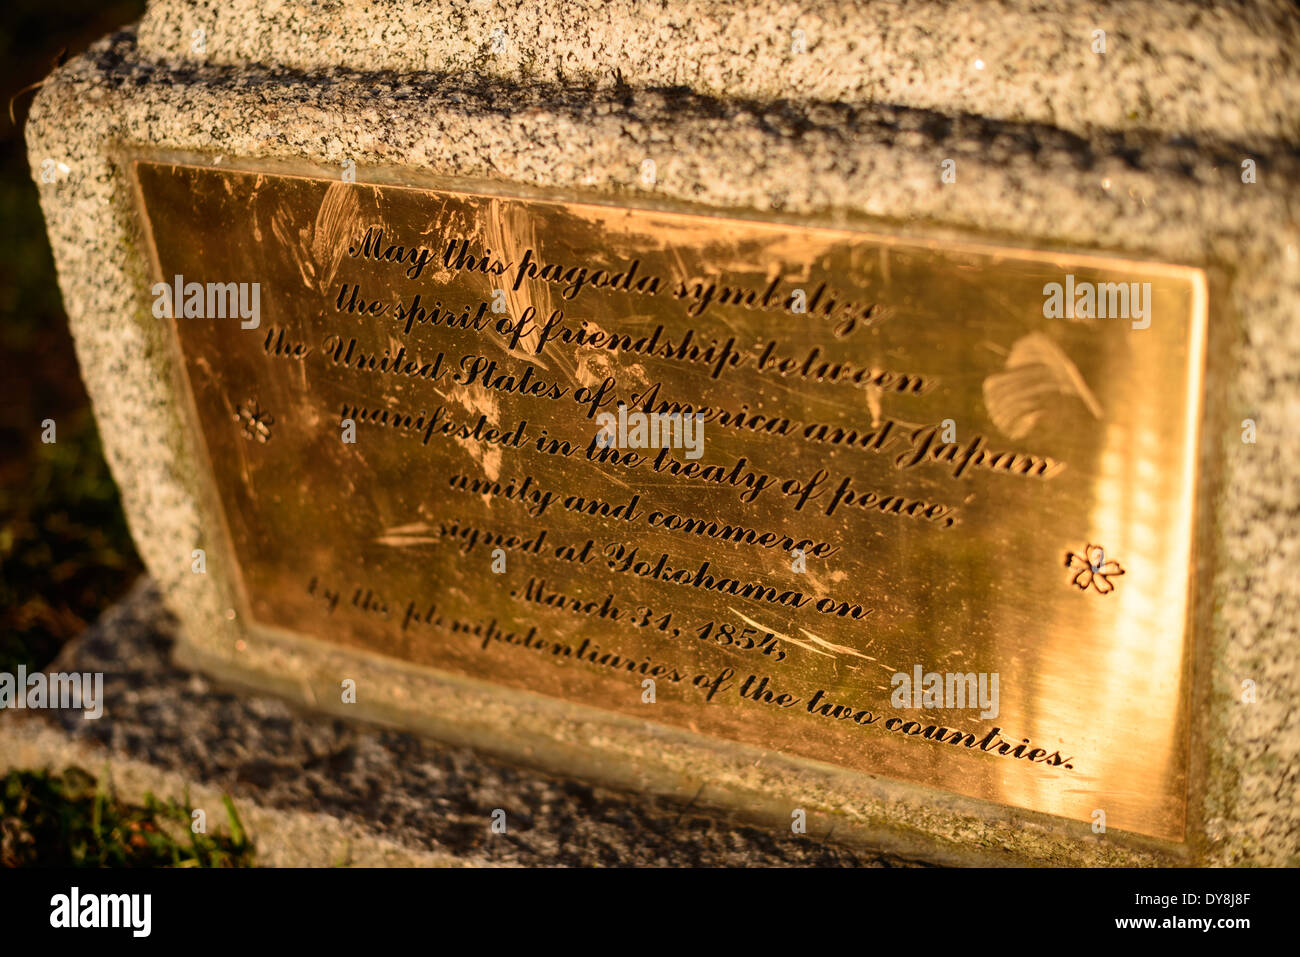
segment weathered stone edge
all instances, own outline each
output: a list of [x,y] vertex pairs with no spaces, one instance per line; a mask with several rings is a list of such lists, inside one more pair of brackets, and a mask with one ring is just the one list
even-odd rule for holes
[[[95,775],[114,797],[128,804],[144,805],[150,795],[163,800],[188,801],[190,807],[203,809],[211,826],[208,833],[230,835],[223,808],[223,793],[197,780],[76,740],[36,719],[14,713],[0,716],[0,777],[11,771],[47,771],[60,774],[74,767]],[[241,823],[256,847],[255,864],[267,867],[431,867],[498,866],[467,857],[419,850],[390,841],[346,819],[300,811],[265,807],[251,800],[240,800],[236,806]]]
[[[311,72],[342,68],[364,71],[475,73],[520,81],[626,83],[636,87],[682,87],[721,98],[881,103],[1051,125],[1074,131],[1147,129],[1237,139],[1246,150],[1258,136],[1295,139],[1300,131],[1300,17],[1286,0],[1227,5],[1195,0],[1076,2],[1069,0],[927,0],[907,3],[828,0],[814,5],[687,0],[668,5],[627,0],[469,0],[431,4],[400,0],[295,0],[270,4],[255,0],[153,0],[140,27],[140,48],[146,58],[214,65],[275,64]],[[1096,30],[1105,31],[1105,54],[1094,53]],[[794,52],[801,38],[808,52]]]

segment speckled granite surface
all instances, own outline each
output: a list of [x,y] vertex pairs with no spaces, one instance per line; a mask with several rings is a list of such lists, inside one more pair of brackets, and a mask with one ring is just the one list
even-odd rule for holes
[[[300,70],[475,72],[501,78],[613,86],[618,79],[637,87],[682,87],[717,98],[889,104],[1086,130],[1166,129],[1250,140],[1300,133],[1300,64],[1294,55],[1300,28],[1289,0],[1234,4],[1195,0],[1114,0],[1098,3],[1052,0],[825,0],[810,4],[716,0],[546,0],[524,4],[500,0],[457,0],[433,4],[396,0],[284,0],[268,3],[171,0],[152,3],[140,29],[140,46],[146,58],[218,64],[273,63]],[[194,49],[197,30],[203,31],[203,53]]]
[[[1275,2],[1213,13],[1206,4],[1105,5],[1098,12],[1126,11],[1126,36],[1144,52],[1105,84],[1057,48],[1021,43],[1015,69],[988,57],[989,86],[960,72],[979,22],[1020,44],[1035,22],[1075,24],[1075,14],[1052,20],[1053,4],[973,4],[959,17],[947,3],[868,6],[882,49],[847,51],[843,70],[774,76],[760,43],[744,68],[728,72],[741,31],[635,13],[619,50],[600,40],[603,20],[623,8],[570,4],[559,55],[576,57],[572,72],[521,60],[466,61],[486,13],[417,28],[412,4],[357,5],[258,3],[154,3],[142,28],[110,38],[57,72],[35,101],[27,133],[34,173],[51,157],[69,170],[40,188],[61,282],[89,391],[143,558],[183,621],[182,654],[217,674],[261,676],[263,686],[302,700],[326,700],[340,668],[362,669],[386,695],[374,716],[464,744],[500,747],[626,787],[688,799],[707,783],[717,802],[745,808],[753,819],[787,819],[792,790],[810,810],[810,827],[936,861],[1029,860],[1051,863],[1296,863],[1300,850],[1300,671],[1298,667],[1300,446],[1293,424],[1300,416],[1300,226],[1298,222],[1294,8]],[[756,753],[722,751],[694,738],[506,696],[283,639],[246,642],[220,567],[202,579],[189,573],[189,552],[212,519],[173,392],[168,346],[146,309],[139,232],[122,164],[131,149],[340,167],[349,158],[360,168],[543,187],[611,198],[648,196],[636,179],[643,158],[658,161],[653,199],[856,223],[1082,248],[1099,248],[1214,268],[1195,641],[1198,652],[1193,696],[1191,830],[1185,849],[1086,833],[1086,827]],[[657,35],[667,51],[680,33],[697,53],[663,67],[638,37]],[[439,714],[492,701],[493,710],[473,726],[451,726]],[[214,16],[202,56],[184,53],[198,16]],[[937,171],[943,158],[957,160],[958,187],[941,187]],[[510,12],[507,37],[525,36],[532,12]],[[786,7],[766,5],[763,24],[784,31]],[[1258,444],[1241,443],[1240,421],[1259,422]],[[1241,183],[1242,158],[1258,161],[1258,183]],[[1255,705],[1238,701],[1245,678],[1261,689]],[[1130,118],[1132,89],[1150,107]],[[917,71],[891,70],[904,56]]]

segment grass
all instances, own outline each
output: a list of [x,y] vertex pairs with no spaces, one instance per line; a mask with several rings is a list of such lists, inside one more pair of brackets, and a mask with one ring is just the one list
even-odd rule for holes
[[194,833],[192,807],[147,796],[143,807],[121,803],[90,775],[76,768],[59,775],[27,771],[11,771],[0,784],[0,867],[82,867],[99,868],[170,867],[253,867],[254,850],[230,797],[223,798],[228,834]]
[[[14,104],[19,123],[11,126],[6,109],[10,96],[47,76],[60,49],[73,53],[143,12],[144,0],[68,0],[55,12],[42,0],[8,0],[0,6],[0,220],[5,228],[0,231],[0,672],[41,668],[126,590],[141,571],[83,388],[20,129],[33,93],[23,92]],[[225,836],[192,833],[189,807],[148,797],[143,807],[122,803],[85,771],[69,770],[62,774],[16,771],[0,778],[0,866],[145,867],[251,867],[254,850],[228,797],[223,808],[208,809],[209,829],[224,815]],[[43,422],[55,421],[56,442],[42,442]]]

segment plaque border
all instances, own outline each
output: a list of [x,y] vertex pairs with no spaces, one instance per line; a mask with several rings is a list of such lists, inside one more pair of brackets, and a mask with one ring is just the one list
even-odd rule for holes
[[[730,811],[747,804],[752,819],[788,826],[788,802],[775,802],[789,776],[810,776],[835,803],[856,793],[886,806],[901,800],[914,807],[985,820],[992,818],[1046,832],[1059,840],[1079,840],[1089,829],[1084,822],[756,747],[729,739],[639,720],[591,706],[418,665],[255,621],[250,614],[246,589],[215,480],[173,320],[166,323],[172,395],[183,395],[187,455],[201,462],[198,497],[203,513],[217,520],[219,563],[235,570],[228,580],[213,576],[231,609],[227,614],[251,641],[236,640],[230,654],[216,654],[195,641],[177,644],[178,660],[212,673],[233,686],[279,694],[328,713],[423,733],[553,773],[561,767],[588,781],[711,804]],[[356,184],[481,194],[556,203],[568,202],[857,232],[866,240],[955,247],[984,254],[1005,252],[1042,261],[1065,255],[1102,266],[1109,261],[1192,278],[1198,295],[1191,343],[1201,354],[1187,413],[1194,445],[1183,668],[1186,769],[1183,841],[1111,829],[1105,839],[1174,864],[1187,863],[1205,850],[1203,794],[1210,770],[1204,739],[1207,717],[1199,707],[1213,661],[1209,625],[1213,595],[1198,583],[1213,574],[1213,509],[1208,506],[1221,478],[1212,438],[1228,419],[1205,400],[1229,373],[1238,324],[1228,308],[1234,269],[1218,261],[1193,264],[1144,259],[1145,252],[1115,253],[1066,243],[1013,241],[997,233],[841,212],[820,216],[701,206],[677,200],[602,194],[599,190],[548,189],[475,177],[442,176],[423,170],[357,164]],[[639,759],[646,763],[666,747],[676,758],[634,773],[609,766],[629,752],[624,744],[587,761],[567,734],[559,742],[548,731],[531,732],[504,744],[496,731],[429,715],[406,705],[422,693],[446,700],[477,700],[499,706],[505,701],[518,719],[548,729],[567,723],[596,737],[612,732],[647,743]],[[149,314],[148,275],[161,275],[134,163],[149,162],[321,180],[332,179],[321,165],[308,160],[213,156],[207,153],[129,145],[113,149],[115,161],[126,173],[131,212],[150,268],[140,285],[141,315]],[[239,663],[253,643],[264,645],[261,661],[295,660],[290,672],[308,670],[295,648],[306,647],[317,662],[332,661],[329,682],[343,669],[359,666],[390,687],[391,694],[375,704],[342,707],[321,689],[327,682],[276,678],[268,669]],[[1007,863],[1007,848],[993,854],[955,845],[945,849],[932,834],[904,834],[888,816],[867,827],[844,828],[833,816],[824,816],[842,837],[945,864]],[[738,763],[772,767],[773,791],[756,792],[728,784],[717,799],[706,797],[709,781],[696,791],[680,786],[683,767],[705,768],[723,758],[723,751],[741,759]],[[1023,863],[1043,862],[1040,856],[1026,852]]]

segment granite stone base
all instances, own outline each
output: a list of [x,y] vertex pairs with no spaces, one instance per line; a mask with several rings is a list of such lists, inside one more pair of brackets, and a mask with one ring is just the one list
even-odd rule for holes
[[[187,791],[195,807],[209,805],[208,820],[215,826],[225,821],[219,795],[230,793],[258,848],[259,863],[284,865],[507,866],[916,866],[910,862],[819,833],[799,835],[750,826],[707,806],[707,790],[690,805],[559,779],[407,733],[306,711],[277,698],[217,686],[208,678],[172,663],[175,622],[152,582],[143,578],[125,599],[65,650],[50,671],[104,673],[104,716],[93,721],[74,711],[12,711],[0,715],[0,769],[80,766],[94,774],[106,773],[122,798],[140,800],[145,791],[181,801]],[[494,810],[506,812],[506,834],[492,833]]]

